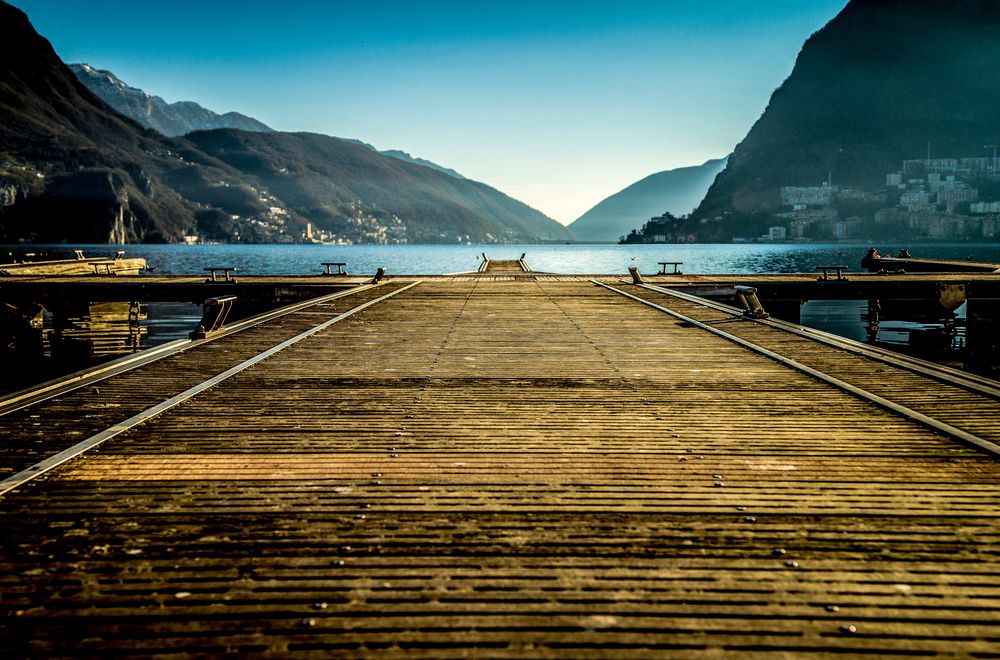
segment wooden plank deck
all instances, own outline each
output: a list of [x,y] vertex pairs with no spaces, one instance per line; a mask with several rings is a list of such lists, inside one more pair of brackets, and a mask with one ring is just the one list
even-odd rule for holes
[[[175,300],[201,302],[206,297],[218,295],[237,295],[242,300],[298,300],[370,281],[372,275],[347,277],[315,275],[286,276],[264,275],[240,275],[236,283],[207,283],[203,276],[144,275],[133,278],[111,278],[104,276],[44,277],[8,277],[0,279],[0,297],[6,300],[80,299],[84,300],[121,301]],[[647,281],[671,288],[698,291],[732,287],[738,284],[758,287],[764,299],[800,299],[805,300],[886,298],[899,299],[937,299],[939,287],[963,286],[970,298],[1000,299],[1000,274],[958,273],[884,275],[851,272],[847,281],[817,281],[817,274],[716,274],[644,275]],[[508,279],[586,281],[594,275],[523,272],[516,261],[491,261],[486,275]],[[482,280],[483,274],[471,272],[446,275],[405,275],[390,273],[397,280],[413,281],[417,279],[435,281]],[[626,275],[604,274],[595,277],[610,283]]]
[[400,286],[394,285],[365,290],[279,318],[262,327],[252,327],[239,333],[214,340],[194,350],[179,352],[111,379],[101,381],[44,402],[0,417],[0,478],[23,469],[49,455],[62,450],[87,437],[215,375],[247,358],[316,324],[318,320],[366,302]]
[[[0,499],[0,653],[6,656],[265,653],[361,657],[624,657],[780,654],[795,656],[893,655],[988,656],[1000,654],[1000,465],[988,456],[724,339],[586,281],[495,277],[428,280],[303,340]],[[996,438],[1000,405],[888,365],[784,335],[773,328],[722,318],[717,311],[628,290],[868,386],[937,415],[955,406],[974,431]],[[166,395],[396,286],[394,280],[352,299],[286,317],[270,335],[267,324],[105,381],[87,414],[100,402],[149,405],[146,390]],[[86,434],[129,415],[88,417],[73,410],[88,403],[80,392],[24,411],[0,431],[7,448],[46,427],[48,448],[62,448],[75,428]]]

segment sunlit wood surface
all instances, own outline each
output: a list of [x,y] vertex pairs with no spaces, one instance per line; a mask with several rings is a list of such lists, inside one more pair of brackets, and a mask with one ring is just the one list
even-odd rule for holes
[[[799,655],[891,654],[1000,655],[1000,465],[989,457],[760,355],[583,280],[498,277],[432,279],[342,321],[0,499],[0,653],[4,656],[253,653],[396,657],[697,657],[754,652]],[[346,309],[401,285],[393,281],[145,366],[88,389],[0,418],[0,466],[10,472],[108,426]],[[985,438],[1000,440],[1000,403],[979,395],[654,292],[634,292]]]

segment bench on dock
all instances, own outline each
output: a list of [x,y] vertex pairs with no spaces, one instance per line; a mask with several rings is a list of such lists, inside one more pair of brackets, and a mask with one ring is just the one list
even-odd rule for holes
[[[345,276],[348,274],[345,270],[346,262],[321,262],[321,265],[325,266],[325,275],[338,275]],[[337,273],[333,273],[331,269],[334,265],[338,269]]]
[[[206,279],[206,283],[213,282],[220,282],[218,281],[236,283],[236,277],[230,277],[230,273],[237,271],[236,267],[208,267],[203,269],[211,273],[210,278]],[[224,280],[219,280],[217,275],[221,271],[224,275]]]
[[673,274],[677,275],[682,274],[679,268],[684,262],[674,262],[668,261],[666,262],[657,262],[661,267],[659,274],[668,274],[666,270],[667,265],[673,265]]
[[836,281],[848,281],[848,277],[843,274],[847,269],[849,267],[842,265],[829,265],[825,266],[818,266],[816,270],[822,271],[822,275],[816,281],[830,281],[829,271],[835,271],[836,275]]

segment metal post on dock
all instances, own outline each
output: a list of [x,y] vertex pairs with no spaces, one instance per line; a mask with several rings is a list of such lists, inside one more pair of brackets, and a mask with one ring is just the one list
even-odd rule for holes
[[764,310],[758,298],[756,288],[747,286],[737,285],[735,288],[737,298],[745,310],[743,314],[744,318],[764,319],[769,318],[769,314]]
[[210,298],[205,300],[203,306],[203,316],[197,327],[189,334],[189,338],[193,340],[204,339],[208,336],[219,331],[223,326],[237,298],[231,295]]
[[878,299],[869,299],[867,306],[867,314],[862,315],[862,320],[867,321],[866,330],[866,342],[873,344],[877,343],[880,326],[880,319],[881,305]]
[[634,284],[638,285],[644,283],[641,275],[639,272],[638,268],[633,266],[628,269],[632,277]]

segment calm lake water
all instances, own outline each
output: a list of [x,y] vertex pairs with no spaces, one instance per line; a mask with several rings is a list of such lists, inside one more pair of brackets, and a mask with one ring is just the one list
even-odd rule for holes
[[[324,261],[345,262],[351,274],[368,274],[383,266],[389,274],[438,274],[476,270],[484,251],[492,259],[517,259],[523,253],[534,271],[568,274],[626,274],[632,265],[644,273],[657,272],[659,261],[680,261],[684,272],[710,274],[815,272],[817,265],[844,265],[857,272],[869,244],[835,244],[595,245],[463,245],[341,246],[313,245],[28,245],[0,246],[0,261],[73,258],[74,250],[82,249],[87,256],[112,256],[120,248],[130,257],[143,257],[155,274],[204,275],[204,267],[234,266],[239,274],[319,274]],[[167,302],[144,305],[130,313],[128,304],[95,304],[87,316],[69,319],[69,326],[56,331],[48,314],[38,340],[40,357],[8,352],[2,356],[7,365],[19,365],[0,376],[0,391],[19,389],[116,355],[186,337],[201,317],[200,306],[185,303]],[[802,306],[801,323],[858,340],[865,340],[866,301],[811,301]],[[919,257],[1000,262],[1000,244],[938,244],[878,245],[881,254],[894,255],[903,246]],[[881,342],[904,347],[912,334],[933,326],[884,320],[878,337]],[[964,306],[957,311],[960,319],[964,316]]]
[[[384,266],[389,274],[436,274],[475,270],[483,252],[493,259],[517,259],[523,252],[532,270],[556,273],[625,274],[630,266],[638,266],[642,273],[658,271],[657,261],[682,261],[684,272],[713,274],[814,272],[817,265],[842,264],[858,271],[869,244],[830,244],[578,245],[412,245],[390,246],[352,245],[127,245],[122,248],[106,245],[0,246],[0,261],[19,259],[26,253],[33,252],[55,258],[72,258],[74,249],[83,249],[87,256],[112,256],[117,249],[125,249],[127,256],[143,257],[158,274],[202,274],[207,266],[235,266],[240,274],[305,274],[322,272],[321,261],[345,261],[351,273],[371,273]],[[983,245],[931,243],[877,246],[882,254],[894,255],[901,247],[907,247],[917,257],[1000,261],[1000,244]]]

